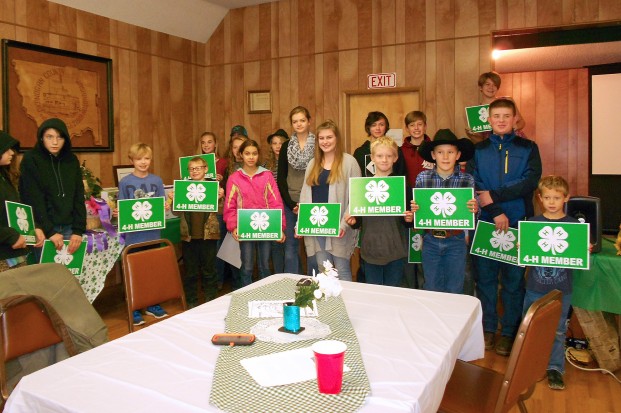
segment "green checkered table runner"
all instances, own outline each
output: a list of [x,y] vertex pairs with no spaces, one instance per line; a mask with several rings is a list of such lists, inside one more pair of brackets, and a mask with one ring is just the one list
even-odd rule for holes
[[[343,300],[340,296],[318,301],[319,320],[329,325],[333,333],[324,338],[339,340],[347,344],[345,362],[351,371],[344,373],[342,392],[337,395],[325,395],[318,392],[317,381],[313,380],[281,386],[269,387],[261,387],[247,372],[240,363],[242,359],[311,346],[317,340],[311,340],[280,344],[257,341],[251,346],[222,347],[216,364],[210,403],[227,412],[307,412],[311,411],[334,412],[353,412],[361,408],[370,389],[357,338],[348,316]],[[245,292],[233,294],[226,321],[226,332],[249,332],[252,326],[262,319],[248,317],[248,302],[255,300],[272,300],[293,299],[297,280],[291,279],[283,279]]]

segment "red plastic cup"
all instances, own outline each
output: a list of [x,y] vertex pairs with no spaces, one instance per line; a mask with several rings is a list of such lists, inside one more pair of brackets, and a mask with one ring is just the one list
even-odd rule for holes
[[329,394],[337,394],[341,392],[345,351],[347,347],[345,343],[334,340],[319,341],[312,345],[312,349],[314,353],[317,372],[318,389],[320,393]]

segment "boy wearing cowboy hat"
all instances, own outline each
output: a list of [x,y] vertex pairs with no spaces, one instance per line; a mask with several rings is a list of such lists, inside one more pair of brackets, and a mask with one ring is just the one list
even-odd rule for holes
[[[422,261],[425,278],[423,286],[425,290],[453,293],[459,294],[463,293],[467,249],[464,230],[426,230],[423,240]],[[474,154],[474,145],[466,138],[458,139],[450,129],[440,129],[435,135],[433,141],[424,142],[419,148],[420,156],[427,161],[435,164],[434,169],[422,171],[416,178],[415,188],[474,188],[475,182],[472,175],[460,171],[456,163],[469,160]],[[477,213],[477,199],[470,199],[466,205],[471,212]],[[412,211],[416,212],[419,208],[415,201],[411,201]]]

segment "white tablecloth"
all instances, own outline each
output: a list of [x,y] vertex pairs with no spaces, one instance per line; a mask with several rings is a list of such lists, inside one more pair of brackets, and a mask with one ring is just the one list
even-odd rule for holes
[[[219,347],[212,345],[210,340],[213,334],[224,331],[224,321],[231,297],[225,296],[32,374],[23,378],[8,400],[5,412],[12,413],[55,412],[130,412],[135,413],[220,411],[208,403]],[[484,349],[480,302],[474,297],[344,282],[343,298],[357,334],[372,392],[360,412],[436,412],[456,358],[468,361],[484,357]],[[245,288],[251,288],[286,276],[275,275]]]

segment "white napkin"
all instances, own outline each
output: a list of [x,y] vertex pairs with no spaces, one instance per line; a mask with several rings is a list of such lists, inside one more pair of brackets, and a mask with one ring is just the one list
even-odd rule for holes
[[[276,386],[295,383],[309,380],[316,379],[316,369],[314,359],[314,354],[310,346],[302,349],[292,350],[244,359],[240,361],[242,365],[258,384],[264,387]],[[348,367],[344,365],[344,372],[350,371]]]

